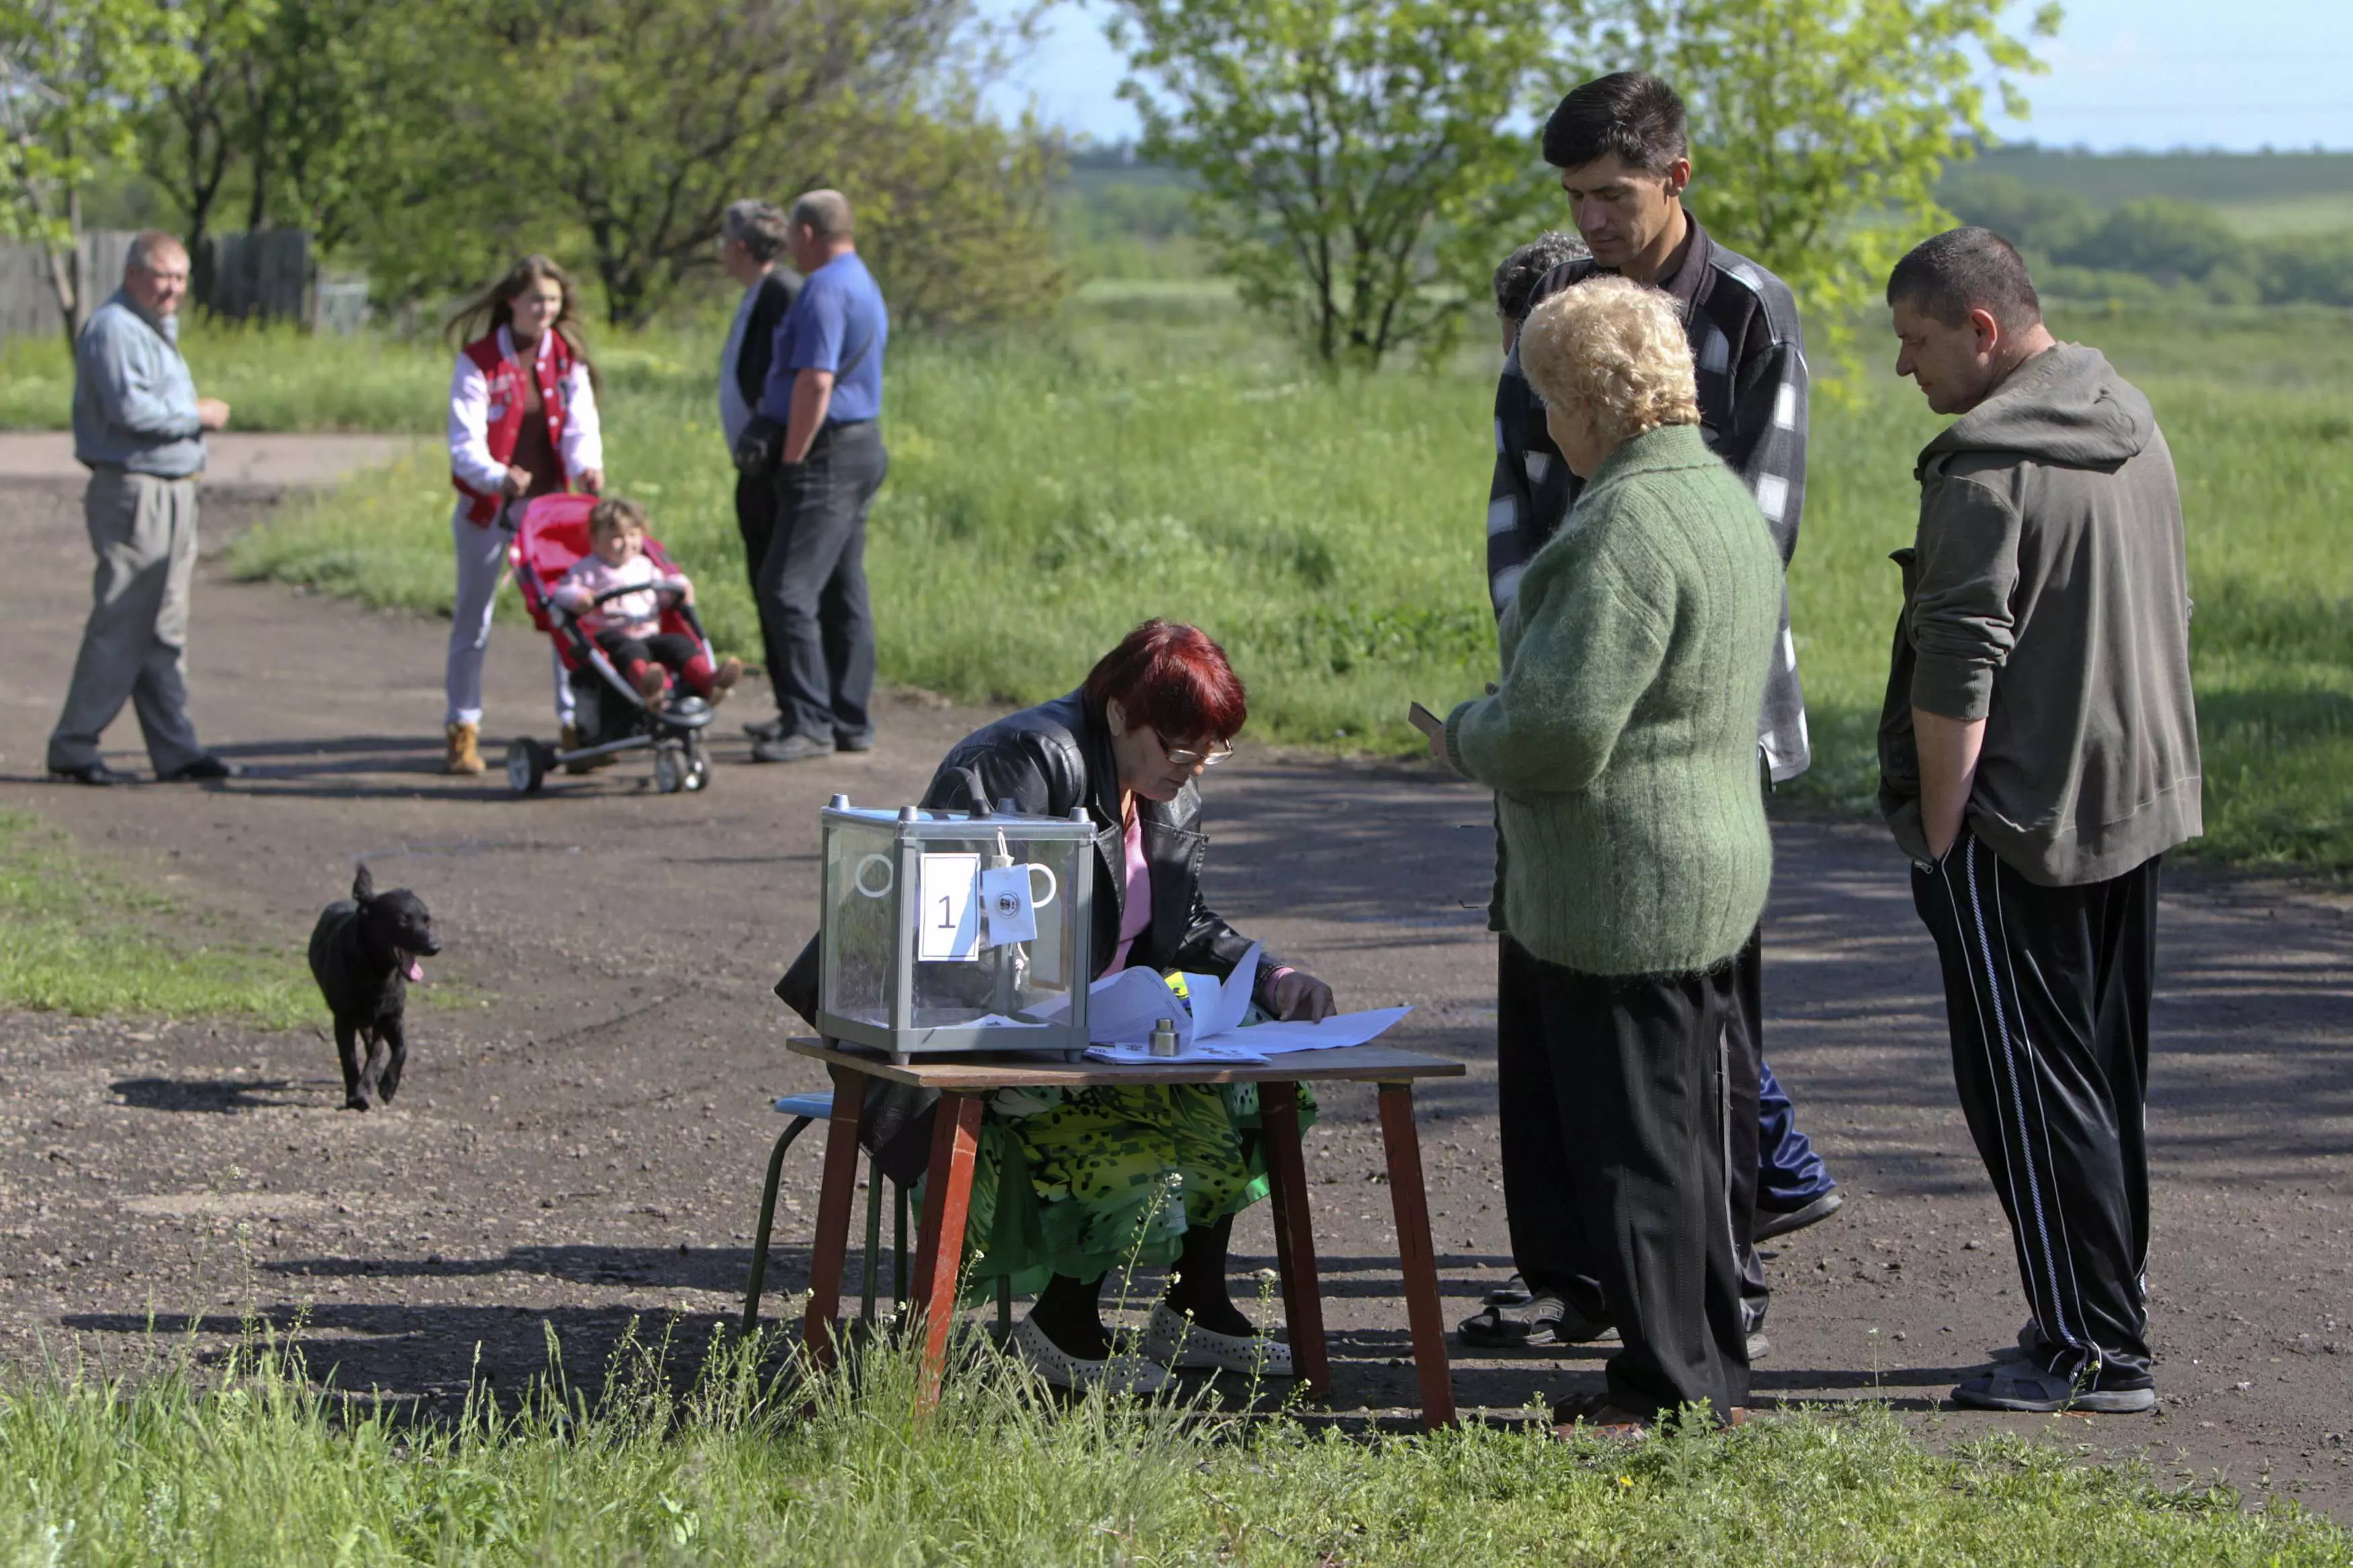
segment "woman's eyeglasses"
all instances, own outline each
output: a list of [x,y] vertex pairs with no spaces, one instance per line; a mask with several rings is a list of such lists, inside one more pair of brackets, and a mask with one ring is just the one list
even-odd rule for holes
[[1230,742],[1220,740],[1204,751],[1169,747],[1163,743],[1162,750],[1168,762],[1176,767],[1187,769],[1198,767],[1206,769],[1222,763],[1233,755],[1234,749]]

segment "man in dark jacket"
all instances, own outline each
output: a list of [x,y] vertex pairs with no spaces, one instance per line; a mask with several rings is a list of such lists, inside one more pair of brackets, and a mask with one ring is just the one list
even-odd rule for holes
[[[723,217],[722,264],[730,277],[744,289],[723,346],[719,384],[722,433],[732,454],[754,418],[773,361],[775,332],[800,291],[801,277],[783,263],[790,241],[786,214],[772,203],[745,199],[730,204]],[[773,462],[763,462],[737,472],[735,510],[750,583],[766,630],[767,607],[758,594],[758,577],[774,531],[776,477]],[[780,718],[746,724],[744,730],[757,740],[773,740],[785,727]]]
[[[1587,255],[1553,267],[1524,297],[1522,310],[1592,277],[1615,273],[1668,292],[1684,321],[1693,352],[1704,440],[1748,486],[1786,567],[1795,550],[1804,496],[1808,374],[1795,301],[1788,287],[1760,266],[1713,241],[1680,198],[1692,178],[1685,108],[1670,87],[1643,72],[1621,72],[1584,83],[1564,97],[1543,130],[1544,159],[1557,170]],[[1499,933],[1498,1079],[1505,1203],[1518,1278],[1489,1297],[1486,1309],[1461,1325],[1464,1343],[1482,1347],[1558,1344],[1599,1338],[1611,1327],[1565,1193],[1569,1179],[1559,1129],[1546,1109],[1557,1103],[1532,1022],[1532,968],[1525,950],[1501,927],[1500,897],[1490,920]],[[1730,1186],[1750,1331],[1761,1327],[1768,1293],[1753,1242],[1825,1219],[1843,1203],[1762,1056],[1761,932],[1737,956]],[[1510,353],[1499,381],[1495,407],[1497,458],[1486,520],[1491,600],[1498,616],[1514,597],[1523,568],[1567,516],[1582,488],[1550,438],[1542,408]],[[1759,731],[1760,764],[1776,782],[1804,773],[1810,757],[1785,595]]]
[[2019,254],[1991,231],[1963,227],[1928,239],[1898,263],[1887,286],[1902,375],[1913,376],[1936,412],[1960,416],[1922,451],[1917,543],[1901,553],[1907,586],[1881,729],[1882,809],[1913,865],[1913,894],[1941,955],[1957,1086],[1972,1134],[2010,1225],[2031,1317],[2014,1352],[1954,1390],[1962,1405],[2023,1411],[2153,1409],[2144,1277],[2149,1234],[2144,1106],[2160,855],[2201,831],[2200,753],[2189,667],[2184,524],[2171,456],[2147,401],[2094,349],[2054,340]]

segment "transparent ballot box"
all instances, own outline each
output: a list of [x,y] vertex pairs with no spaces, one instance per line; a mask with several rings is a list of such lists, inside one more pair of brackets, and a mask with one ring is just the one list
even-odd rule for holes
[[1088,1043],[1086,1013],[1094,828],[1082,811],[1067,819],[987,812],[858,809],[839,795],[821,815],[823,875],[819,1028],[826,1037],[904,1057],[912,1054],[999,1050],[1083,1051]]

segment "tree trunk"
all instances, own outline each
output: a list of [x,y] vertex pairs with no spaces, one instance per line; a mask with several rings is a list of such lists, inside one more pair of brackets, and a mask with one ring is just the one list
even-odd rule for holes
[[88,316],[85,269],[81,246],[82,229],[82,208],[79,188],[68,188],[67,211],[69,234],[69,244],[63,251],[51,247],[47,256],[51,285],[58,305],[69,353]]

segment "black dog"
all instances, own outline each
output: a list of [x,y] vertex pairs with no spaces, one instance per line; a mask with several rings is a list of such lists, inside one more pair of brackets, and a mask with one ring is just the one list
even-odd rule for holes
[[[396,1095],[406,1058],[404,1016],[406,982],[423,979],[418,957],[438,954],[429,912],[421,900],[406,889],[375,894],[369,870],[363,863],[357,870],[351,900],[334,901],[322,912],[309,943],[309,963],[332,1016],[349,1109],[366,1110],[380,1100],[387,1106]],[[369,1047],[364,1063],[357,1046],[364,1038]]]

